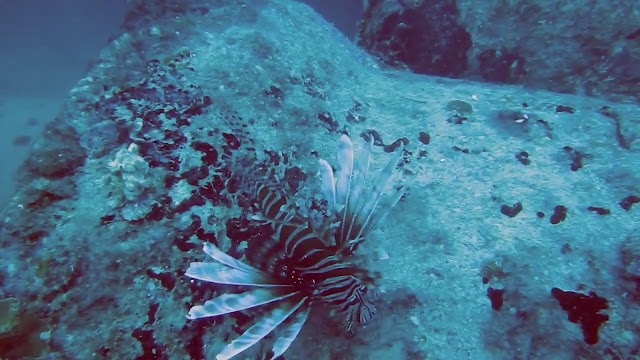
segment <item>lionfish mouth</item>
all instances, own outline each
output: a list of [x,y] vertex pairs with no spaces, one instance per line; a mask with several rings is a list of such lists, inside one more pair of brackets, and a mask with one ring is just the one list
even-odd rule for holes
[[[184,275],[194,279],[219,284],[239,285],[247,290],[239,293],[226,293],[191,308],[186,318],[193,319],[217,316],[245,310],[260,309],[259,319],[243,333],[229,344],[215,357],[219,360],[228,359],[242,352],[272,333],[277,333],[270,353],[272,359],[282,355],[290,346],[301,330],[309,314],[312,303],[321,303],[344,316],[347,328],[368,322],[375,312],[372,293],[367,286],[369,282],[361,276],[366,272],[347,259],[376,227],[403,195],[405,190],[400,186],[390,197],[382,196],[398,166],[403,150],[397,151],[378,175],[370,180],[369,171],[373,146],[372,139],[361,154],[355,159],[351,141],[348,136],[342,135],[337,156],[338,169],[335,173],[327,161],[319,160],[322,192],[327,201],[329,213],[326,223],[332,223],[331,231],[313,229],[306,220],[294,214],[285,196],[263,185],[257,187],[256,206],[262,218],[271,225],[274,232],[270,240],[248,245],[245,262],[235,259],[210,243],[204,243],[204,252],[216,262],[192,262]],[[373,187],[365,192],[365,186],[371,182]]]

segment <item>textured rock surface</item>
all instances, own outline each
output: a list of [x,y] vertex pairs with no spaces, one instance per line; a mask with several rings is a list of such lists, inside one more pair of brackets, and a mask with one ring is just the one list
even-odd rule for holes
[[540,0],[483,2],[468,0],[435,1],[425,0],[413,1],[371,0],[368,4],[359,32],[360,44],[391,65],[405,64],[417,73],[484,79],[492,82],[521,84],[555,91],[603,97],[610,99],[638,101],[640,92],[640,15],[635,0],[615,1],[593,1],[586,5],[580,2]]
[[[9,329],[40,338],[53,358],[186,359],[210,358],[249,321],[241,315],[191,322],[184,319],[189,306],[211,297],[217,289],[182,276],[190,261],[202,261],[201,242],[210,240],[237,257],[266,231],[245,216],[250,201],[239,196],[246,184],[236,179],[273,181],[279,178],[282,190],[309,216],[322,207],[316,175],[318,157],[332,159],[340,133],[348,131],[357,147],[363,146],[362,137],[375,139],[376,159],[405,142],[404,174],[412,188],[381,227],[362,247],[365,254],[384,254],[385,260],[368,260],[370,269],[381,272],[379,310],[370,324],[347,335],[326,313],[312,317],[286,355],[287,359],[560,358],[634,357],[640,352],[637,274],[638,205],[629,196],[640,196],[638,107],[589,98],[383,70],[307,7],[286,0],[228,1],[217,0],[165,1],[155,5],[140,0],[125,20],[122,34],[104,49],[84,79],[72,90],[64,110],[37,141],[21,175],[21,187],[4,209],[0,226],[0,300],[17,304],[26,321]],[[585,345],[580,332],[550,294],[553,287],[585,294],[594,291],[609,302],[608,319],[601,327],[597,346]],[[487,288],[502,292],[501,310],[492,310]]]

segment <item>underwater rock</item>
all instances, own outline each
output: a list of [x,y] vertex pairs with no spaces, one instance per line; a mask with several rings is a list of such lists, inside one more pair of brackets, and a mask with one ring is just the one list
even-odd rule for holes
[[65,123],[60,117],[49,123],[45,129],[46,143],[40,141],[34,144],[34,151],[25,164],[27,170],[39,176],[50,178],[60,178],[73,175],[80,166],[84,164],[86,155],[79,143],[77,131],[73,127]]
[[458,21],[459,11],[454,1],[446,1],[441,3],[429,2],[402,2],[368,1],[360,26],[357,43],[381,59],[386,63],[394,66],[405,65],[416,73],[438,75],[453,77],[460,77],[467,69],[467,53],[471,47],[472,41],[471,35]]

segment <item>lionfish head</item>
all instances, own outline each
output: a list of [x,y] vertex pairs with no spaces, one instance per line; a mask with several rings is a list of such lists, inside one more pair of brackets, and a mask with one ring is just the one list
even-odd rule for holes
[[[319,160],[323,195],[327,198],[331,218],[328,222],[337,224],[333,231],[319,233],[312,228],[306,219],[300,218],[284,196],[263,185],[256,187],[256,206],[262,219],[271,225],[274,233],[268,241],[250,242],[245,255],[246,262],[235,259],[210,243],[204,244],[204,250],[215,262],[192,262],[185,273],[188,277],[211,283],[242,286],[245,290],[239,293],[224,293],[200,305],[193,306],[187,315],[189,319],[218,316],[235,312],[261,309],[258,320],[219,353],[215,359],[228,359],[242,352],[263,339],[270,333],[276,333],[270,354],[273,359],[282,355],[297,337],[308,316],[313,303],[323,304],[335,313],[343,315],[348,330],[355,324],[366,324],[377,310],[373,307],[374,293],[368,286],[370,280],[361,276],[367,272],[348,259],[405,192],[400,187],[385,203],[383,195],[403,152],[396,153],[379,174],[373,179],[369,179],[369,166],[372,154],[372,143],[355,159],[350,138],[343,134],[338,153],[338,169],[335,173],[327,161]],[[370,183],[373,189],[366,191],[364,186]]]

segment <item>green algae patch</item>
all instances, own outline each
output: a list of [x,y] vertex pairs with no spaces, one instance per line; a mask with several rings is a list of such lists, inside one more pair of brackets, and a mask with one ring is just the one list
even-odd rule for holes
[[473,113],[473,109],[472,105],[464,101],[460,100],[451,100],[453,101],[449,101],[446,105],[446,108],[447,112],[452,113],[456,113],[462,115],[467,115],[467,116]]

